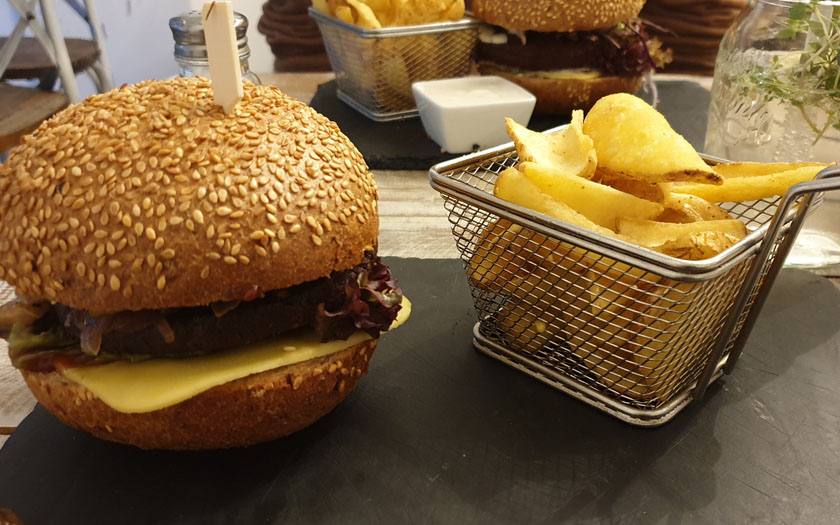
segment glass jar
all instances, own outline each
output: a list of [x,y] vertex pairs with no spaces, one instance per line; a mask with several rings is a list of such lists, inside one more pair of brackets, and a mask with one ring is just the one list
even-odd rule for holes
[[[210,79],[209,65],[203,29],[201,11],[191,11],[169,19],[169,25],[175,41],[174,52],[175,61],[179,64],[179,75],[183,77],[202,76]],[[258,76],[250,70],[248,62],[250,55],[247,37],[248,19],[243,15],[235,11],[234,16],[234,27],[237,40],[238,52],[243,80],[260,85],[263,84]]]
[[[715,68],[705,145],[706,153],[736,161],[782,162],[814,161],[837,162],[840,158],[840,1],[753,0],[735,21],[722,39]],[[807,220],[786,263],[791,266],[818,268],[840,265],[840,195],[826,195],[823,203]]]

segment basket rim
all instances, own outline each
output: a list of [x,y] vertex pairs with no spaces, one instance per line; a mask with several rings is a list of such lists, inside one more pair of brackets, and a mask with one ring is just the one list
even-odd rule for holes
[[457,21],[448,21],[425,24],[385,27],[378,29],[363,28],[343,21],[320,11],[311,6],[307,9],[309,16],[315,19],[318,24],[330,25],[353,33],[362,38],[372,39],[411,36],[457,31],[476,28],[481,24],[478,20],[468,15]]
[[[749,257],[758,252],[772,222],[768,221],[749,233],[744,239],[712,258],[695,261],[679,259],[615,238],[610,237],[503,200],[491,194],[450,178],[442,173],[476,165],[481,162],[515,150],[513,141],[436,164],[429,169],[430,185],[440,193],[450,195],[484,210],[522,225],[538,232],[601,254],[622,262],[678,281],[695,282],[710,280],[726,272]],[[716,164],[733,162],[728,160],[700,153],[701,158],[708,163]],[[792,207],[784,220],[784,229],[788,228],[797,211]],[[566,124],[543,131],[549,133],[567,128]]]

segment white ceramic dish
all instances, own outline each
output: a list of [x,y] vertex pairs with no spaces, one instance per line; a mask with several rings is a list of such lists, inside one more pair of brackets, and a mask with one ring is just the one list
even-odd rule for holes
[[510,141],[505,129],[504,117],[509,117],[526,126],[534,109],[536,99],[530,92],[503,78],[492,76],[476,76],[418,82],[411,86],[422,123],[429,136],[444,149],[451,153],[466,153],[478,148],[486,148],[499,145]]

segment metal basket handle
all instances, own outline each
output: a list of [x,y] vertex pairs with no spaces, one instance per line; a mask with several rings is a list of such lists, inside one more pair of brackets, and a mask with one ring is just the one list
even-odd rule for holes
[[720,337],[699,381],[695,387],[693,396],[696,401],[702,398],[741,316],[749,301],[750,296],[765,264],[785,225],[785,220],[791,208],[799,197],[806,196],[790,224],[788,234],[779,247],[775,257],[755,298],[743,326],[733,344],[723,371],[728,375],[732,372],[776,278],[801,228],[815,194],[840,189],[840,166],[834,166],[821,170],[813,180],[802,182],[793,186],[787,191],[775,213],[762,242],[757,255],[751,267],[745,283],[735,301],[733,312],[729,315]]

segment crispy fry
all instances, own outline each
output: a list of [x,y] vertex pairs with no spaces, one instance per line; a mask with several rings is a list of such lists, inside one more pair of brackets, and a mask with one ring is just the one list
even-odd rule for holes
[[813,179],[818,172],[829,165],[809,163],[809,165],[763,174],[753,173],[752,175],[740,177],[732,176],[727,176],[720,186],[682,182],[672,184],[672,190],[676,192],[695,195],[713,203],[745,201],[750,201],[783,195],[790,187],[797,183]]
[[357,26],[368,29],[378,29],[382,27],[380,22],[371,8],[366,4],[359,0],[345,0],[354,12],[355,22]]
[[562,202],[554,199],[543,192],[521,172],[513,168],[509,168],[501,173],[497,179],[494,188],[494,195],[500,198],[575,225],[612,237],[617,237],[613,230],[601,226]]
[[767,175],[801,168],[816,167],[823,168],[828,166],[822,163],[809,162],[795,163],[770,163],[748,162],[735,162],[731,163],[725,163],[712,166],[713,170],[724,178],[735,178]]
[[626,216],[648,219],[658,216],[664,209],[662,205],[642,199],[607,186],[578,177],[568,175],[550,167],[534,163],[525,162],[519,166],[526,177],[544,193],[582,214],[595,223],[605,228],[615,231],[617,217]]

